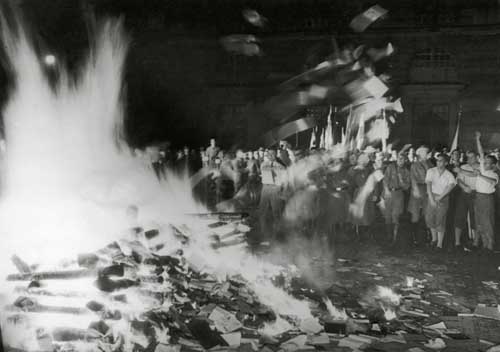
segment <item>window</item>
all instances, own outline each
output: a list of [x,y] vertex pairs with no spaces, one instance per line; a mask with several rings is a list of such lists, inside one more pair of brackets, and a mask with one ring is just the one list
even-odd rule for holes
[[448,120],[449,116],[449,113],[448,104],[442,104],[438,105],[433,105],[431,110],[433,115],[438,117],[443,120]]

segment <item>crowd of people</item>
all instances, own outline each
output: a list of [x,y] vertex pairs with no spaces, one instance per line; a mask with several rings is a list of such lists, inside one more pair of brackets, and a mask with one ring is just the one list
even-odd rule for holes
[[[383,152],[369,146],[363,150],[345,150],[341,145],[329,150],[314,148],[307,150],[294,150],[288,142],[281,142],[278,148],[260,148],[254,151],[223,151],[213,138],[207,148],[200,148],[199,153],[185,148],[177,153],[163,152],[153,163],[160,176],[165,166],[178,172],[187,171],[191,176],[202,170],[210,171],[201,182],[201,199],[213,190],[214,206],[221,211],[257,208],[261,232],[271,240],[284,233],[298,232],[308,236],[322,236],[333,240],[338,234],[362,241],[378,239],[374,225],[378,219],[384,219],[386,240],[394,244],[401,243],[401,237],[415,246],[428,246],[437,251],[443,250],[445,236],[456,250],[481,248],[489,254],[495,247],[495,216],[500,210],[498,181],[500,172],[498,151],[484,152],[481,145],[480,134],[476,132],[476,149],[465,151],[432,150],[424,145],[415,148],[408,144],[399,151],[389,149]],[[409,231],[401,231],[400,225],[404,221]]]

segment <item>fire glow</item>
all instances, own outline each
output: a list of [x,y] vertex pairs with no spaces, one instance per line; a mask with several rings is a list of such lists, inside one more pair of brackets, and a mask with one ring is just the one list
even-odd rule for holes
[[[182,246],[167,229],[170,223],[189,224],[194,234],[189,248],[184,248],[186,256],[220,279],[235,273],[242,275],[264,304],[272,308],[279,315],[292,314],[301,320],[312,316],[307,302],[298,300],[272,285],[271,278],[281,272],[282,268],[268,264],[248,254],[243,245],[214,251],[200,229],[206,228],[207,223],[183,216],[205,210],[193,200],[189,181],[168,173],[166,181],[160,182],[143,158],[134,156],[121,138],[123,119],[122,72],[128,44],[120,21],[109,21],[101,27],[88,59],[78,78],[74,80],[58,65],[60,79],[53,90],[45,76],[42,65],[20,24],[15,35],[3,22],[2,35],[10,65],[15,77],[15,85],[4,111],[7,146],[5,157],[4,192],[0,207],[0,233],[2,237],[0,272],[2,279],[17,270],[9,260],[13,254],[19,254],[28,263],[38,265],[32,270],[70,270],[78,268],[75,257],[80,253],[91,253],[116,240],[125,251],[126,243],[118,241],[128,228],[125,211],[132,203],[140,209],[140,220],[154,222],[163,226],[162,241],[168,244],[168,254]],[[62,287],[55,287],[59,284],[56,280],[49,283],[52,296],[43,295],[41,287],[34,301],[44,307],[71,302],[80,306],[87,300],[102,300],[112,308],[119,308],[125,318],[111,326],[113,334],[120,332],[127,336],[130,328],[126,322],[155,305],[133,289],[127,289],[128,304],[110,301],[89,281],[74,281],[76,288],[65,282]],[[41,326],[45,331],[69,324],[67,316],[41,313],[39,320],[27,320],[13,328],[3,320],[5,342],[28,351],[39,349]],[[11,282],[1,282],[0,303],[11,302],[19,294]],[[84,315],[74,322],[80,328],[87,328],[89,319]],[[66,300],[76,291],[78,298]],[[168,289],[168,277],[162,289]],[[31,290],[26,294],[33,295],[38,290]],[[61,258],[74,258],[62,263]],[[159,340],[168,339],[165,333]]]

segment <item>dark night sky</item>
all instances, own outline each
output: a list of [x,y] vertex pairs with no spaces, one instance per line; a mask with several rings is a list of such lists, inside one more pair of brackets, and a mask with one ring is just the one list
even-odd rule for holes
[[[132,40],[126,66],[125,83],[127,95],[127,123],[131,144],[142,145],[156,141],[171,140],[177,145],[186,143],[194,146],[206,143],[209,137],[204,117],[208,112],[204,109],[211,104],[210,88],[219,77],[218,65],[221,58],[228,57],[217,42],[221,36],[236,33],[252,33],[262,38],[276,33],[301,19],[323,17],[330,28],[321,34],[326,36],[348,30],[348,23],[352,17],[368,7],[377,3],[388,8],[409,6],[415,11],[433,11],[443,4],[469,1],[465,0],[423,0],[417,2],[413,0],[187,0],[16,0],[22,3],[23,13],[35,36],[41,53],[52,52],[71,67],[77,67],[86,54],[88,46],[88,34],[94,19],[123,16],[126,28]],[[272,21],[265,31],[251,26],[243,19],[241,12],[246,7],[258,10]],[[260,62],[279,62],[291,67],[288,71],[299,73],[303,68],[306,53],[298,52],[296,58],[276,60],[266,55]],[[193,39],[193,44],[173,45],[173,40],[183,41],[182,37]],[[154,19],[162,21],[161,29],[146,26]],[[273,88],[262,79],[259,93]],[[0,84],[6,88],[6,72],[0,72]],[[0,98],[5,99],[6,90],[0,88]],[[474,4],[488,3],[492,0],[476,0]],[[261,73],[270,74],[272,69],[261,68]]]
[[[201,94],[209,85],[201,73],[214,69],[214,58],[203,57],[197,50],[167,51],[162,44],[172,32],[186,37],[204,40],[216,47],[219,36],[235,33],[251,33],[264,36],[273,32],[272,27],[263,32],[245,22],[241,14],[242,9],[248,7],[270,14],[275,22],[290,23],[297,17],[320,14],[325,11],[329,13],[341,3],[344,10],[356,13],[359,9],[349,1],[322,1],[323,6],[306,6],[304,1],[291,2],[283,0],[266,1],[220,0],[22,0],[23,13],[37,40],[41,53],[54,53],[71,67],[78,67],[88,48],[88,32],[94,18],[123,16],[132,41],[126,67],[125,81],[127,93],[127,123],[131,144],[145,144],[152,141],[169,139],[176,143],[198,144],[198,140],[208,138],[203,120],[196,120],[208,113],[201,108],[207,105],[207,94]],[[145,24],[153,18],[160,18],[164,25],[161,30],[145,29]],[[156,60],[158,65],[152,69],[143,65],[144,60]],[[85,13],[88,4],[92,4],[90,12]],[[286,10],[281,6],[286,4]]]

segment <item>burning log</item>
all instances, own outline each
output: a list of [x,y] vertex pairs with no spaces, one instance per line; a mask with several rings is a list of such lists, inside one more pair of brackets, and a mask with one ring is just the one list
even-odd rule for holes
[[86,329],[82,329],[67,327],[60,327],[52,329],[52,335],[54,340],[62,342],[79,341],[94,341],[100,338],[101,335],[92,330]]
[[97,272],[96,270],[88,269],[82,269],[80,270],[72,270],[52,271],[34,272],[18,274],[12,274],[7,276],[7,281],[31,281],[54,280],[67,280],[85,278],[92,277],[96,276]]
[[249,217],[249,214],[245,212],[213,212],[211,213],[194,213],[186,214],[186,215],[198,218],[223,222],[240,221],[241,221]]
[[13,304],[6,307],[6,311],[17,311],[21,310],[25,312],[32,313],[56,313],[69,314],[80,315],[88,313],[86,309],[75,307],[53,306],[41,305],[35,300],[29,297],[21,296]]

